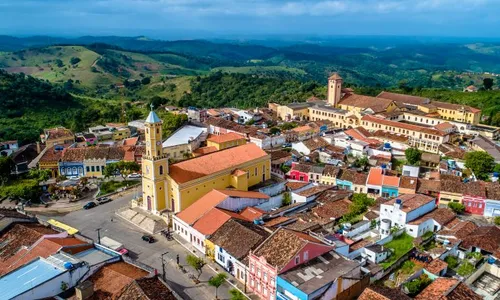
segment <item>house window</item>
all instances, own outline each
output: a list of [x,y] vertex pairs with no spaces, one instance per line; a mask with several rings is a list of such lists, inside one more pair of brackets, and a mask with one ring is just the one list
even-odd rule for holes
[[160,166],[159,169],[159,174],[162,175],[163,175],[163,166]]
[[295,263],[296,265],[300,263],[300,258],[301,257],[297,256],[295,258]]
[[86,168],[87,173],[88,172],[90,172],[90,167],[88,165]]
[[100,170],[100,166],[96,166],[96,171],[99,172]]
[[218,254],[218,260],[223,263],[225,263],[225,259],[224,255],[223,255],[219,253]]
[[305,251],[303,255],[304,259],[304,261],[308,260],[308,251]]
[[[91,166],[91,171],[94,172],[95,172],[95,166]],[[88,171],[88,170],[87,169],[87,171]]]
[[264,281],[267,282],[267,272],[264,272],[263,275]]
[[258,174],[258,168],[256,167],[255,169],[254,176],[257,176]]

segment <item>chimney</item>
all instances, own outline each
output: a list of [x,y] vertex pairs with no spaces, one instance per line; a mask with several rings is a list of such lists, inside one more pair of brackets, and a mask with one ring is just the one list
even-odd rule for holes
[[94,286],[92,282],[88,280],[87,280],[75,287],[75,295],[78,300],[84,300],[88,299],[92,297],[94,293]]
[[39,154],[41,151],[40,142],[37,141],[36,144],[37,153]]

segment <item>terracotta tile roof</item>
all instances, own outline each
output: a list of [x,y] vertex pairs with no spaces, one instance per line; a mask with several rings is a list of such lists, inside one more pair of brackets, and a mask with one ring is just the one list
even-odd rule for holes
[[10,257],[16,254],[17,251],[24,247],[29,247],[39,240],[43,235],[50,234],[57,234],[58,232],[48,227],[35,223],[31,224],[27,223],[21,224],[16,224],[7,231],[3,233],[0,237],[0,244],[2,247],[0,250],[0,261],[4,261]]
[[286,183],[286,185],[291,191],[296,190],[301,188],[311,183],[305,182],[300,182],[290,181]]
[[309,188],[299,192],[296,194],[305,197],[309,197],[325,191],[332,188],[332,186],[328,185],[316,185],[318,186],[313,186]]
[[320,137],[315,137],[302,142],[310,151],[313,151],[320,148],[328,146],[329,144],[327,141]]
[[123,147],[110,147],[107,159],[110,160],[123,160],[123,159],[125,155],[125,151]]
[[273,227],[280,224],[285,222],[289,220],[290,220],[290,218],[282,216],[279,217],[275,218],[274,218],[270,220],[265,222],[264,226],[269,227]]
[[233,169],[247,162],[268,156],[268,154],[252,142],[244,145],[223,150],[177,163],[170,166],[169,176],[178,183],[184,183],[228,169]]
[[247,207],[241,211],[240,214],[242,217],[248,220],[253,221],[261,217],[266,213],[266,212],[256,207]]
[[455,223],[456,222],[451,222],[445,226],[447,227],[437,232],[438,235],[449,236],[455,237],[456,238],[462,240],[468,236],[478,228],[478,226],[474,223],[470,221],[460,221],[457,223],[452,225],[451,223]]
[[254,249],[263,242],[266,238],[270,236],[270,232],[250,222],[235,219],[231,219],[226,222],[210,236],[209,240],[216,245],[222,248],[235,258],[241,261],[248,255],[249,251]]
[[198,156],[207,154],[215,152],[219,151],[218,150],[215,146],[209,146],[205,147],[202,147],[195,150],[191,153],[195,154],[195,156]]
[[346,134],[357,140],[358,140],[374,145],[379,145],[380,143],[381,142],[375,139],[369,138],[371,135],[367,130],[361,127],[357,127],[359,128],[349,129],[343,132]]
[[408,137],[400,134],[396,134],[386,131],[382,130],[378,130],[373,133],[373,138],[377,138],[385,140],[387,139],[388,140],[405,143],[409,142],[408,141]]
[[464,183],[464,189],[463,194],[464,196],[479,197],[485,198],[486,196],[486,186],[487,186],[486,182],[480,181],[476,181],[474,182],[470,182]]
[[469,288],[463,283],[456,279],[452,278],[448,278],[440,277],[442,278],[437,278],[428,286],[415,297],[415,299],[420,300],[436,299],[437,300],[478,300],[483,298],[476,294]]
[[291,153],[286,151],[278,150],[279,151],[274,151],[268,152],[271,156],[271,161],[281,160],[285,159],[285,161],[290,160],[292,157]]
[[380,98],[373,97],[369,96],[354,94],[349,94],[340,101],[340,105],[344,105],[362,108],[365,109],[370,108],[376,113],[385,111],[390,105],[393,101],[388,99]]
[[340,168],[333,165],[326,165],[323,171],[323,176],[334,177],[332,178],[337,178],[338,174],[339,174],[341,169]]
[[438,258],[433,260],[428,264],[425,267],[426,270],[433,274],[438,275],[439,275],[440,272],[446,268],[447,268],[448,264],[442,260]]
[[94,287],[94,292],[93,299],[118,299],[123,289],[134,280],[147,276],[149,273],[137,267],[125,262],[116,262],[104,266],[87,279],[93,283]]
[[369,172],[366,184],[381,186],[388,186],[399,187],[399,178],[395,176],[391,176],[385,175],[383,174],[383,170],[380,168],[376,168],[372,167]]
[[306,234],[283,228],[279,228],[255,250],[254,255],[258,257],[264,257],[269,264],[275,266],[278,270],[278,272],[285,267],[287,263],[291,261],[298,251],[310,243],[322,244],[320,241]]
[[432,197],[428,196],[419,194],[406,194],[392,199],[383,204],[388,205],[394,205],[396,199],[401,199],[402,203],[401,211],[402,210],[408,212],[412,211],[430,202],[432,202],[436,200]]
[[345,148],[338,146],[333,145],[329,145],[325,147],[325,150],[328,151],[336,153],[344,154]]
[[428,162],[430,162],[438,164],[440,161],[440,156],[441,155],[432,153],[424,152],[421,156],[421,161]]
[[420,193],[424,194],[428,194],[432,192],[440,192],[441,185],[440,181],[436,180],[422,179],[419,178],[417,184],[417,192]]
[[466,153],[464,150],[457,146],[451,144],[445,143],[444,144],[440,144],[438,148],[440,152],[447,156],[458,159],[464,159],[465,153]]
[[500,183],[498,182],[494,182],[496,183],[488,183],[490,184],[486,185],[486,189],[487,199],[496,200],[500,200]]
[[368,175],[368,174],[361,172],[359,172],[353,169],[342,169],[340,173],[340,177],[336,177],[342,180],[343,180],[351,182],[354,184],[361,185],[365,185],[367,181]]
[[372,211],[368,211],[364,216],[364,218],[365,218],[371,221],[372,220],[379,218],[379,214],[375,213],[377,212]]
[[182,211],[177,214],[178,218],[191,225],[212,209],[225,200],[229,197],[238,198],[268,199],[270,197],[260,192],[252,192],[232,190],[212,190],[206,194],[197,201]]
[[456,218],[456,214],[450,209],[446,208],[438,208],[410,222],[409,224],[414,225],[418,225],[427,220],[432,219],[438,223],[442,226],[444,226],[455,219]]
[[342,199],[337,201],[329,201],[317,206],[312,209],[312,212],[316,215],[321,218],[331,219],[332,218],[337,219],[349,212],[349,208],[352,202],[346,199]]
[[308,125],[303,126],[297,127],[292,129],[292,131],[299,133],[302,132],[314,130]]
[[141,278],[133,281],[124,288],[121,292],[118,300],[175,300],[177,299],[173,294],[167,287],[167,286],[160,281],[158,277],[153,277],[147,278]]
[[208,141],[220,144],[221,143],[241,140],[246,138],[240,134],[233,132],[229,132],[229,133],[218,135],[211,135],[207,138],[207,142]]
[[41,257],[46,258],[53,254],[57,253],[61,248],[61,246],[47,239],[42,240],[42,241],[32,248],[29,248],[33,245],[24,245],[28,248],[22,248],[18,251],[12,256],[5,260],[0,261],[0,276],[1,276],[19,267],[36,258]]
[[300,232],[313,231],[316,229],[321,229],[320,224],[316,218],[312,218],[307,215],[307,213],[297,215],[298,218],[292,223],[290,223],[284,226],[286,228],[292,230],[298,231]]
[[55,162],[59,161],[62,156],[62,150],[55,151],[54,147],[49,148],[51,149],[47,149],[40,159],[39,162]]
[[447,131],[453,129],[455,126],[447,122],[445,122],[434,126],[435,129],[443,131]]
[[234,212],[222,209],[217,208],[213,208],[199,218],[192,226],[196,230],[202,234],[207,236],[212,234],[218,229],[225,223],[232,218],[236,218],[244,220],[248,220],[242,216]]
[[61,161],[66,162],[83,162],[84,158],[85,158],[86,148],[67,148],[63,150],[63,155],[62,153]]
[[383,197],[379,197],[375,199],[375,203],[371,206],[370,205],[370,209],[379,211],[378,210],[380,209],[380,205],[383,204],[384,204],[390,201],[391,200]]
[[54,139],[67,138],[74,138],[74,136],[71,130],[61,127],[60,128],[56,128],[50,129],[45,130],[47,135],[48,135],[47,138],[49,141]]
[[459,194],[463,194],[465,187],[465,186],[461,178],[462,177],[451,175],[445,174],[441,174],[440,179],[440,185],[441,191]]
[[430,102],[431,101],[427,98],[422,97],[403,94],[402,94],[383,91],[378,95],[377,94],[377,98],[383,98],[406,104],[417,105],[425,104]]
[[133,138],[128,138],[123,140],[123,146],[135,146],[137,143],[139,139],[139,137],[131,137]]
[[402,188],[407,189],[416,190],[417,186],[418,179],[417,177],[405,176],[401,176],[400,179],[400,183],[399,187]]
[[487,252],[494,253],[500,250],[500,228],[497,226],[482,226],[477,228],[467,236],[463,240],[460,246],[461,248],[468,249],[471,247],[478,247]]
[[366,239],[362,239],[358,241],[357,241],[349,246],[350,251],[352,251],[360,249],[369,245],[373,243],[371,240]]
[[295,170],[304,173],[308,173],[312,172],[313,166],[314,165],[309,164],[297,163],[292,165],[292,170]]
[[366,115],[361,118],[363,119],[361,120],[371,122],[378,124],[390,126],[392,127],[405,129],[434,135],[441,136],[445,136],[448,134],[441,131],[434,129],[426,127],[411,124],[394,121],[382,119],[370,115]]
[[402,292],[400,289],[396,288],[392,289],[384,286],[379,286],[374,285],[367,287],[359,297],[358,300],[410,300],[411,298]]
[[448,103],[446,102],[432,101],[431,104],[439,108],[451,110],[461,110],[463,109],[468,112],[477,113],[475,112],[480,112],[481,110],[476,108],[464,105],[458,104]]
[[86,148],[84,159],[88,160],[89,159],[105,159],[109,156],[108,155],[110,148],[101,148],[95,147],[97,148]]

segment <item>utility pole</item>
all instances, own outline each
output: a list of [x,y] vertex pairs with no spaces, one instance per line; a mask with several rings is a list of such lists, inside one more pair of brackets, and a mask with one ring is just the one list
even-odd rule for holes
[[100,232],[101,228],[97,228],[96,230],[98,234],[98,244],[100,244],[100,238],[101,240],[100,236]]
[[168,251],[166,252],[162,254],[161,253],[162,269],[162,277],[164,281],[166,281],[165,268],[164,256],[169,253]]

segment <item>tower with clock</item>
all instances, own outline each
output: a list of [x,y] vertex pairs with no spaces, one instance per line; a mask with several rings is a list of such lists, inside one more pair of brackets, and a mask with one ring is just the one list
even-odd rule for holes
[[154,111],[153,109],[153,105],[151,105],[151,110],[145,122],[145,130],[146,150],[142,158],[142,175],[143,203],[143,209],[147,210],[153,213],[157,213],[168,208],[166,199],[168,191],[167,186],[168,162],[167,155],[162,152],[162,121]]

